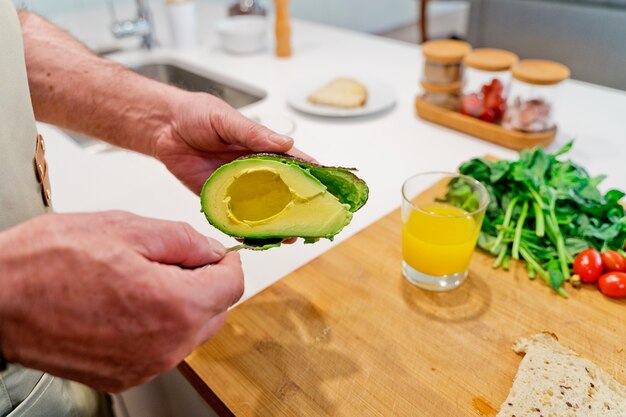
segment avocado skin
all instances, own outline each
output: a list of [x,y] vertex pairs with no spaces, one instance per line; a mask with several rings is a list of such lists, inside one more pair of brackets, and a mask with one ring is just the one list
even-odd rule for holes
[[244,238],[242,244],[246,245],[246,249],[257,251],[262,251],[281,246],[283,239],[281,238],[259,239],[253,238]]
[[[245,155],[231,162],[248,159],[270,160],[300,167],[307,174],[315,178],[326,187],[328,192],[335,196],[339,202],[348,206],[350,213],[356,212],[367,202],[369,191],[367,184],[351,171],[358,171],[354,168],[330,167],[308,162],[300,158],[285,154],[265,153]],[[259,251],[279,246],[275,236],[264,238],[260,237],[232,236],[244,239],[244,243],[251,246],[257,246]],[[332,239],[340,230],[335,233],[305,238],[305,243],[314,243],[322,238]],[[223,231],[220,225],[211,219],[203,203],[202,211],[210,224]],[[202,196],[207,192],[211,177],[206,182],[202,191]],[[214,172],[212,176],[222,169],[225,165]],[[284,236],[285,239],[293,236]]]
[[337,197],[341,203],[350,205],[350,211],[354,213],[358,210],[367,202],[369,195],[369,189],[365,181],[355,175],[353,172],[359,171],[355,168],[333,167],[316,164],[288,154],[264,153],[257,153],[240,157],[236,160],[251,159],[267,159],[284,162],[290,164],[295,164],[306,170],[326,186],[329,192]]

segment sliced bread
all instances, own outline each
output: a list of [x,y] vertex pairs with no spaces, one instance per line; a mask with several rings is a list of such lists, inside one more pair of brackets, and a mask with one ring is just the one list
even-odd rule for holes
[[348,78],[337,78],[314,92],[308,97],[308,101],[314,104],[324,105],[342,108],[357,108],[365,105],[367,98],[367,90],[365,86],[356,80]]
[[508,397],[502,405],[498,417],[626,417],[626,389],[607,373],[588,360],[560,344],[556,336],[549,333],[543,333],[521,339],[514,345],[514,351],[525,356],[522,360]]

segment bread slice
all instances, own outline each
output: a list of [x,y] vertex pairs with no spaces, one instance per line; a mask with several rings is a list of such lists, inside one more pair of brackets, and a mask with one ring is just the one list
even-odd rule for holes
[[367,90],[365,86],[356,80],[348,78],[337,78],[314,92],[308,97],[308,101],[314,104],[324,105],[342,108],[359,108],[365,105],[367,98]]
[[502,405],[498,417],[626,417],[626,389],[607,373],[588,360],[560,344],[555,334],[541,333],[518,341],[513,348],[515,352],[525,355],[520,365],[508,397]]

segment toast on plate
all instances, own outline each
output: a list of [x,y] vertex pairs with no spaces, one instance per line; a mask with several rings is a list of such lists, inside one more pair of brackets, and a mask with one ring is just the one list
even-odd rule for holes
[[363,84],[353,79],[342,77],[333,80],[326,85],[315,91],[308,97],[308,101],[314,104],[342,108],[359,108],[365,105],[367,98],[367,89]]

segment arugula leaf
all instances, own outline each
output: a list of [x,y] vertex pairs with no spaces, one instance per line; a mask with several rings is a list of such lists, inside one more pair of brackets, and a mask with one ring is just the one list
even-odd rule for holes
[[501,160],[492,165],[491,171],[490,180],[493,184],[497,182],[504,177],[508,173],[511,164],[505,160]]
[[551,288],[556,289],[560,288],[564,283],[566,278],[560,269],[559,263],[557,259],[553,259],[548,262],[546,266],[549,276],[549,284]]
[[455,177],[449,182],[447,194],[443,200],[452,204],[468,212],[475,212],[480,206],[479,194],[475,191],[475,186],[469,182],[466,178],[460,177]]
[[604,198],[607,203],[618,203],[625,195],[626,197],[626,193],[623,192],[619,190],[614,189],[610,189],[612,190],[607,191]]
[[573,146],[574,142],[574,140],[571,140],[566,144],[559,150],[554,154],[553,155],[554,158],[556,158],[560,156],[569,152]]
[[471,177],[481,182],[489,183],[489,178],[491,174],[491,170],[493,163],[492,161],[485,159],[474,159],[462,164],[459,168],[459,172],[463,174]]
[[571,255],[569,256],[575,257],[579,253],[586,249],[590,246],[588,242],[582,239],[578,238],[569,238],[565,240],[565,245],[567,252]]

